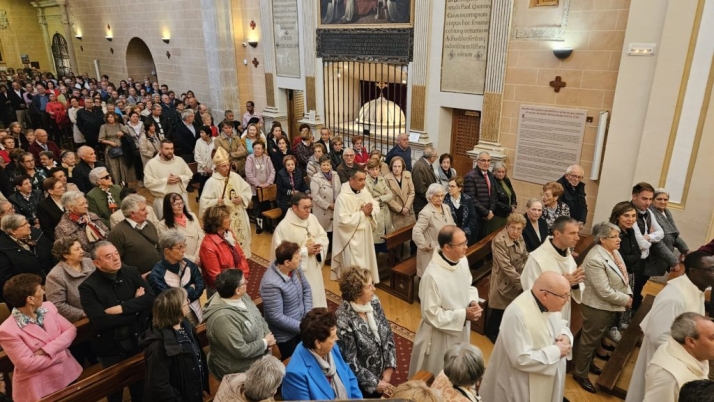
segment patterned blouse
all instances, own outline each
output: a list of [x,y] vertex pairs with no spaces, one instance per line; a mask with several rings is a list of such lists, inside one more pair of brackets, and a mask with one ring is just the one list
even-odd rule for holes
[[549,234],[552,234],[552,227],[556,219],[561,216],[570,216],[570,210],[568,205],[563,202],[558,201],[556,207],[554,211],[550,211],[547,207],[543,206],[543,218],[546,220]]
[[17,308],[13,308],[12,313],[13,318],[15,319],[20,329],[21,329],[30,324],[35,324],[39,326],[44,329],[44,316],[48,311],[45,307],[41,307],[36,310],[37,318],[36,320],[20,312]]

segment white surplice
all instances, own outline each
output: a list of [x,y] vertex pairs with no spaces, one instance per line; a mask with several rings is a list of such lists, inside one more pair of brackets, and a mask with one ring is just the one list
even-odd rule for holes
[[[212,176],[206,182],[199,203],[199,216],[202,217],[206,209],[217,204],[218,200],[223,196],[223,204],[227,206],[230,211],[231,223],[231,228],[236,236],[242,250],[246,258],[251,258],[251,242],[252,236],[248,213],[246,209],[250,202],[252,197],[252,191],[250,186],[241,176],[234,172],[230,171],[228,183],[225,179],[218,171],[214,171]],[[242,203],[234,204],[231,200],[238,197]]]
[[705,311],[704,305],[705,299],[704,292],[698,289],[685,274],[669,281],[656,297],[650,311],[639,326],[643,329],[644,336],[635,367],[630,382],[626,402],[643,402],[645,391],[645,377],[647,366],[660,346],[664,344],[670,337],[670,328],[676,317],[686,312],[693,312],[704,315]]
[[[313,308],[320,307],[327,307],[325,288],[322,270],[326,257],[329,242],[327,234],[316,217],[311,213],[306,221],[300,218],[290,209],[288,209],[285,217],[278,225],[273,234],[270,255],[270,262],[275,261],[275,251],[282,241],[289,241],[298,244],[301,248],[301,267],[311,288],[313,303]],[[318,243],[322,245],[320,256],[322,261],[317,262],[317,255],[308,255],[307,244],[310,239],[313,243]]]
[[[160,220],[163,216],[163,200],[165,195],[172,192],[180,194],[188,207],[187,187],[193,175],[191,170],[183,159],[175,156],[170,160],[165,160],[159,154],[147,162],[144,168],[144,185],[151,193],[155,197],[154,206],[155,211]],[[169,175],[179,176],[181,181],[171,184],[167,183]]]
[[[353,266],[357,266],[370,271],[375,284],[379,282],[379,275],[376,254],[373,239],[373,232],[376,228],[377,223],[375,217],[379,214],[380,210],[378,203],[366,188],[356,193],[351,189],[349,182],[343,183],[335,204],[333,227],[333,240],[331,274],[331,280],[339,280],[343,271]],[[367,216],[361,211],[361,207],[370,202],[374,206],[371,215]]]
[[[524,292],[530,290],[538,277],[545,271],[551,271],[558,272],[562,274],[570,274],[577,269],[577,264],[568,249],[565,257],[559,254],[551,242],[552,238],[550,235],[544,243],[531,253],[530,253],[521,275],[521,284]],[[561,314],[563,319],[567,321],[569,328],[571,319],[572,300],[581,303],[582,299],[582,292],[584,289],[584,284],[580,282],[578,290],[571,290],[571,299],[563,307]]]
[[512,402],[562,402],[566,370],[566,357],[560,358],[560,349],[555,344],[555,337],[562,335],[569,337],[572,345],[573,337],[561,314],[541,312],[531,291],[524,291],[505,310],[500,328],[499,336],[489,360],[489,364],[479,391],[480,395],[484,401]]
[[646,374],[646,389],[643,402],[678,402],[679,393],[682,386],[691,381],[707,379],[709,371],[709,361],[699,361],[687,352],[674,338],[668,337],[668,339],[656,352],[648,366]]

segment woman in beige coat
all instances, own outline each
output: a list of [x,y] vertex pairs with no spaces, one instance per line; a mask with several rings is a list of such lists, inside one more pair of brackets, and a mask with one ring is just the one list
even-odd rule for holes
[[[394,230],[389,209],[386,204],[393,199],[393,194],[387,185],[385,180],[381,175],[381,163],[378,159],[373,157],[368,161],[367,166],[368,177],[366,179],[366,186],[374,199],[379,202],[380,210],[378,216],[376,216],[377,225],[373,232],[373,240],[375,245],[383,244],[385,242],[382,236],[386,234],[390,233]],[[376,250],[386,252],[386,249],[382,250]]]
[[508,216],[505,227],[493,238],[491,246],[492,248],[493,264],[490,281],[488,304],[490,309],[489,318],[485,332],[486,336],[495,344],[498,335],[502,317],[505,309],[522,291],[520,275],[528,258],[528,253],[522,233],[526,223],[525,217],[521,214],[513,213]]
[[405,163],[401,157],[397,156],[391,159],[390,166],[391,173],[385,176],[385,180],[387,185],[392,192],[393,198],[388,203],[394,230],[396,230],[415,223],[416,219],[413,209],[413,203],[415,196],[414,186],[410,172],[404,169]]
[[313,175],[310,182],[310,187],[313,203],[313,214],[318,220],[320,224],[327,233],[330,240],[330,244],[332,244],[332,233],[333,227],[334,205],[335,201],[341,189],[341,183],[339,177],[336,172],[332,170],[331,160],[328,155],[323,155],[319,160],[321,170]]
[[429,202],[422,210],[412,232],[412,239],[417,247],[417,276],[421,278],[427,266],[431,260],[435,249],[438,248],[438,232],[446,225],[454,225],[450,207],[443,203],[445,192],[444,187],[436,182],[427,187],[426,198]]

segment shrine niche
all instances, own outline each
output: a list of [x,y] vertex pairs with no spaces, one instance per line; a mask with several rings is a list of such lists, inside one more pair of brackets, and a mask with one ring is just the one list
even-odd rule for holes
[[319,3],[320,17],[321,25],[337,28],[344,26],[365,26],[369,25],[378,26],[408,26],[413,23],[414,3],[412,0],[317,0]]

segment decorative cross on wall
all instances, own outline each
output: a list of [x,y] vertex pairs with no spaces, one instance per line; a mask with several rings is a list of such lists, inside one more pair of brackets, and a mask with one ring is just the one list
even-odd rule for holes
[[252,60],[252,64],[253,64],[256,69],[260,63],[259,62],[256,57]]
[[566,82],[562,80],[561,76],[556,76],[554,81],[550,81],[549,85],[555,89],[553,90],[557,93],[560,92],[560,89],[566,87]]

